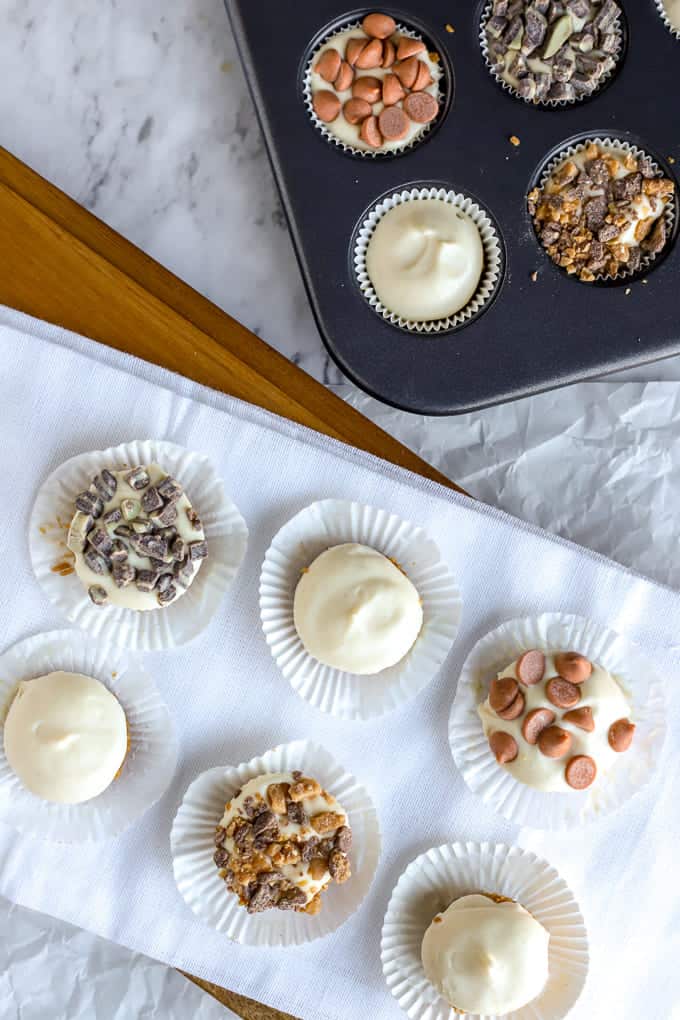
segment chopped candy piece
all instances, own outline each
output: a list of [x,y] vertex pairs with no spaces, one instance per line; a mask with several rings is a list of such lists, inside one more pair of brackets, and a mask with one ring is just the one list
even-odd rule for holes
[[186,509],[186,515],[189,522],[193,529],[200,531],[202,530],[202,523],[201,519],[199,515],[191,506]]
[[154,589],[158,576],[156,571],[148,570],[138,570],[135,581],[137,589],[142,592],[150,592]]
[[207,557],[208,553],[207,545],[206,541],[189,543],[188,548],[188,554],[191,561],[199,560]]
[[126,482],[135,490],[140,490],[146,488],[150,483],[150,477],[147,471],[142,467],[137,467],[128,473],[125,477]]
[[170,584],[164,591],[159,591],[157,595],[157,599],[160,605],[164,605],[169,603],[175,598],[177,591],[174,585]]
[[88,588],[88,594],[92,602],[96,605],[104,605],[108,599],[108,595],[106,589],[98,585],[93,585]]
[[187,550],[187,545],[181,537],[177,536],[171,544],[170,550],[175,560],[184,560]]
[[102,472],[93,479],[93,485],[104,501],[108,501],[112,499],[117,489],[117,481],[114,475],[105,468]]
[[103,502],[99,496],[88,491],[84,491],[79,494],[75,501],[75,505],[78,510],[91,516],[96,519],[100,517],[103,511]]
[[141,500],[142,507],[145,512],[150,513],[150,512],[163,507],[164,501],[157,487],[150,486],[143,494]]
[[116,524],[122,520],[122,515],[121,510],[117,508],[114,508],[102,515],[102,523],[109,527]]
[[126,561],[128,558],[128,551],[124,543],[119,540],[114,540],[109,555],[109,557],[113,563]]
[[109,556],[113,545],[112,541],[104,530],[100,528],[95,528],[88,534],[88,543],[98,552],[104,556]]
[[105,574],[108,569],[108,565],[106,559],[93,549],[87,549],[84,554],[84,560],[87,566],[95,573],[101,575]]
[[136,572],[134,567],[127,562],[114,562],[112,569],[112,577],[117,587],[122,588],[126,587],[135,580]]
[[156,509],[151,512],[150,516],[152,520],[156,525],[167,526],[172,525],[177,518],[177,509],[174,503],[168,503],[160,509]]
[[181,484],[173,478],[168,475],[158,486],[158,490],[163,499],[170,502],[176,502],[184,492],[183,488]]
[[126,498],[121,500],[120,507],[123,516],[126,521],[130,521],[137,517],[141,509],[141,505],[139,501],[131,498]]

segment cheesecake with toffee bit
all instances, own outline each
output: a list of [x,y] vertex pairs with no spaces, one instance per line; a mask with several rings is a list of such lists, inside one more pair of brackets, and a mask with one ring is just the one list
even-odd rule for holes
[[214,861],[227,887],[251,914],[276,908],[316,915],[321,908],[321,896],[331,883],[344,884],[351,876],[350,854],[352,835],[347,816],[340,804],[315,780],[298,771],[266,774],[252,779],[227,803],[224,814],[216,831]]

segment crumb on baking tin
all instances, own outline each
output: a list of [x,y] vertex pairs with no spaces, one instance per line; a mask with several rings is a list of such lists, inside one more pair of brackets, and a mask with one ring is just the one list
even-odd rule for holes
[[642,285],[647,285],[648,282],[646,278],[644,279],[642,279],[641,282]]
[[516,147],[520,145],[520,141],[519,137],[513,134],[509,136],[509,140],[512,145]]
[[531,278],[532,282],[536,282],[538,278],[538,272],[539,271],[535,270],[530,274],[530,280]]
[[629,287],[627,287],[624,292],[626,296],[630,295],[631,293],[631,288]]
[[455,28],[449,23],[445,24],[445,29],[448,33],[452,33],[451,34],[455,32]]
[[668,157],[668,161],[670,164],[674,164],[676,161],[675,157],[669,155]]
[[438,63],[440,59],[439,54],[435,51],[433,51],[428,53],[428,55],[431,61],[435,63]]

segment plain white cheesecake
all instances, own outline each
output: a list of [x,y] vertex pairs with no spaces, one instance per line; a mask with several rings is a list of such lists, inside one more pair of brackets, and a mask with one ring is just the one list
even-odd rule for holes
[[455,900],[443,914],[437,915],[425,933],[422,945],[422,960],[427,978],[451,1006],[468,1013],[502,1015],[522,1007],[540,995],[548,979],[548,958],[549,932],[518,903],[509,901],[497,902],[484,895],[474,893]]
[[371,675],[393,666],[407,654],[417,639],[423,623],[422,604],[415,586],[393,562],[375,549],[357,543],[345,543],[331,548],[320,554],[304,572],[297,586],[294,599],[294,623],[299,636],[308,653],[325,665],[359,675]]
[[366,254],[366,269],[374,290],[386,310],[412,322],[422,322],[444,319],[457,313],[467,305],[477,290],[484,265],[484,250],[479,230],[469,215],[444,199],[429,198],[407,200],[387,211],[380,219],[368,243]]
[[20,683],[4,724],[4,749],[10,766],[28,790],[45,800],[68,804],[79,804],[98,796],[111,784],[122,766],[127,751],[128,735],[124,711],[115,696],[97,679],[77,673],[57,671]]

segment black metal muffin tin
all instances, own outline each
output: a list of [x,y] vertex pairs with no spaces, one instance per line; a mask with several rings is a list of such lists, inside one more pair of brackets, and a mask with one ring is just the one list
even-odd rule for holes
[[[663,22],[652,0],[619,1],[626,19],[626,46],[611,81],[591,98],[556,110],[529,105],[500,88],[484,62],[479,41],[480,20],[485,3],[451,4],[450,0],[420,0],[413,10],[388,4],[351,9],[334,0],[291,5],[272,0],[225,0],[319,329],[332,358],[357,385],[382,401],[410,411],[431,414],[462,413],[680,353],[680,247],[677,243],[677,201],[674,233],[665,251],[640,278],[589,285],[569,276],[552,262],[537,240],[525,201],[543,166],[562,148],[586,136],[617,137],[645,149],[678,185],[669,160],[680,159],[680,118],[676,103],[680,46]],[[451,331],[430,337],[406,332],[383,320],[364,299],[355,278],[352,261],[354,235],[369,209],[391,192],[435,183],[472,197],[492,215],[505,248],[505,270],[494,297],[478,316]],[[418,145],[396,156],[363,157],[344,152],[325,138],[311,120],[303,98],[303,74],[312,51],[327,34],[375,9],[417,30],[440,56],[447,76],[445,106],[436,125]]]

